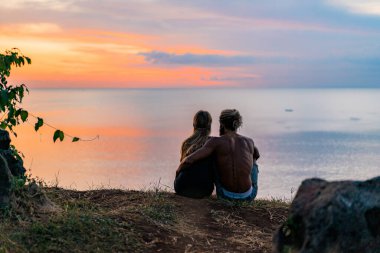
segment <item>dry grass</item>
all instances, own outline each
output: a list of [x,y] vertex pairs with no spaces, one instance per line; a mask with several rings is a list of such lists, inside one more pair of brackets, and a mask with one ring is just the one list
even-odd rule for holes
[[51,212],[42,212],[38,209],[12,213],[2,218],[0,222],[0,252],[80,252],[236,252],[271,252],[271,245],[272,235],[275,230],[286,218],[289,204],[279,201],[259,200],[251,204],[240,204],[220,201],[212,198],[199,200],[181,197],[174,194],[159,190],[147,191],[98,190],[90,191],[82,191],[66,190],[55,187],[43,189],[48,197],[55,203],[56,209]]

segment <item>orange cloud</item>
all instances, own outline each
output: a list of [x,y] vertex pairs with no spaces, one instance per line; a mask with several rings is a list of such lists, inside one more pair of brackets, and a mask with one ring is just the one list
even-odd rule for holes
[[[110,31],[82,29],[66,30],[54,24],[48,23],[37,23],[35,24],[24,24],[12,25],[5,27],[0,25],[0,48],[7,48],[18,47],[26,55],[32,59],[32,65],[18,69],[13,70],[11,80],[25,83],[31,87],[140,87],[153,87],[194,86],[205,86],[221,85],[220,81],[214,81],[208,78],[216,74],[211,70],[199,67],[183,67],[175,69],[153,66],[145,62],[144,57],[136,54],[157,49],[153,46],[159,37]],[[198,53],[223,53],[217,50],[210,50],[196,46],[186,45],[172,48],[170,50],[177,53],[185,52]],[[168,50],[162,46],[157,48]]]

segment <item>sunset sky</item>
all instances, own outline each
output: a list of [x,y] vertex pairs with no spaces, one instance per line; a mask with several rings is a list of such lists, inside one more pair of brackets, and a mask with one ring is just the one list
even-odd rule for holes
[[8,0],[2,2],[0,12],[0,48],[2,52],[15,46],[32,59],[32,65],[12,71],[12,81],[26,83],[30,88],[47,87],[154,87],[289,87],[380,87],[380,0],[323,0],[317,1],[271,0],[129,0]]

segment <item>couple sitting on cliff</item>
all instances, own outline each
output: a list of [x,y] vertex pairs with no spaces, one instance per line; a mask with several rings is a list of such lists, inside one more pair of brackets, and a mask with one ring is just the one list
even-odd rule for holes
[[258,167],[256,161],[260,156],[258,150],[250,138],[237,134],[237,130],[242,124],[242,118],[238,110],[222,110],[219,120],[220,126],[220,137],[210,137],[212,119],[210,114],[206,111],[200,111],[195,114],[193,121],[194,133],[183,142],[181,152],[181,163],[176,172],[176,177],[174,183],[174,187],[177,194],[188,197],[197,198],[207,197],[211,195],[215,184],[217,197],[222,199],[235,200],[251,201],[256,197],[258,188],[257,184],[258,174]]

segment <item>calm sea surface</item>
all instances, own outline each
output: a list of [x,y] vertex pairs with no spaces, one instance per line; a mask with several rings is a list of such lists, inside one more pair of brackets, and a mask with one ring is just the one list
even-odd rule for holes
[[37,133],[33,130],[34,119],[30,118],[29,123],[18,129],[18,138],[13,137],[13,142],[25,155],[25,166],[35,176],[67,188],[88,189],[102,187],[117,187],[140,190],[159,185],[163,188],[171,189],[175,171],[179,161],[179,151],[181,142],[192,133],[192,116],[200,109],[208,110],[214,116],[212,135],[218,135],[218,118],[220,111],[226,108],[237,108],[243,116],[242,134],[252,137],[261,152],[259,182],[259,198],[275,197],[290,198],[303,179],[313,177],[321,177],[329,180],[346,179],[366,179],[380,175],[380,90],[358,89],[337,90],[329,89],[267,89],[263,90],[247,89],[190,89],[168,90],[145,90],[109,89],[107,90],[32,90],[26,99],[24,105],[32,114],[43,117],[45,121],[69,134],[89,139],[99,134],[100,138],[94,141],[73,143],[69,141],[53,144],[52,137],[53,130],[45,126]]

